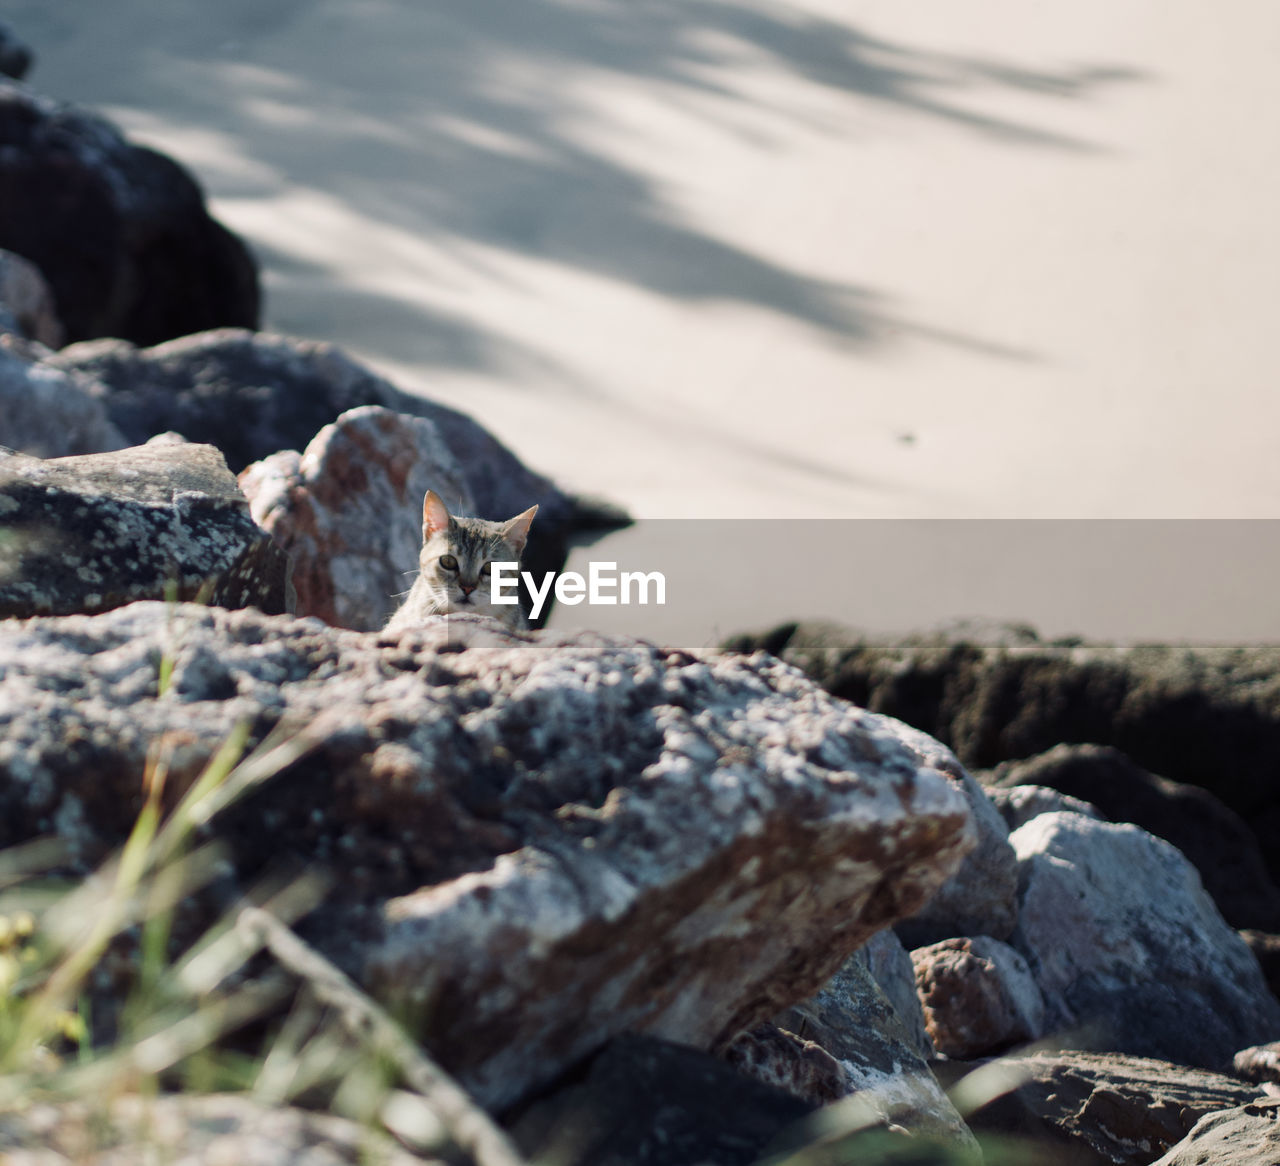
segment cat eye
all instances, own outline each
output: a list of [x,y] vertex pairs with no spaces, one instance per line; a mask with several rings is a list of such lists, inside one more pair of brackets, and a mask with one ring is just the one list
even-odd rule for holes
[[439,563],[442,568],[449,571],[456,571],[458,567],[457,559],[451,553],[440,556]]
[[491,572],[492,562],[485,562],[482,566],[480,572],[481,576],[489,576]]

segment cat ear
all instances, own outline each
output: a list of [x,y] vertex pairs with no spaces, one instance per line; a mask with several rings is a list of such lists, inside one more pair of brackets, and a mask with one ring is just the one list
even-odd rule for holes
[[450,515],[443,500],[431,490],[428,490],[424,498],[423,511],[423,530],[424,542],[434,534],[447,529],[450,522]]
[[506,541],[513,546],[517,554],[522,553],[526,543],[531,523],[539,507],[536,505],[510,520],[503,527],[503,535]]

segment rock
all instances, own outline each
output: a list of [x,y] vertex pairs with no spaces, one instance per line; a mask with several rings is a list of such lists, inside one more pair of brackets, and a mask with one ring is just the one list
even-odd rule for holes
[[1280,1083],[1280,1042],[1272,1042],[1267,1044],[1255,1046],[1238,1051],[1234,1056],[1232,1066],[1234,1073],[1248,1081],[1257,1083],[1266,1082]]
[[1280,1161],[1280,1100],[1267,1099],[1202,1117],[1184,1140],[1155,1162],[1152,1166],[1204,1166],[1210,1162],[1215,1166],[1261,1166]]
[[649,1037],[629,1035],[614,1038],[592,1062],[582,1083],[566,1086],[530,1108],[516,1120],[511,1133],[528,1161],[553,1162],[560,1166],[686,1166],[702,1162],[731,1166],[755,1162],[774,1139],[813,1110],[814,1106],[742,1074],[706,1053]]
[[[1096,808],[1088,803],[1044,786],[1023,784],[1008,788],[983,784],[987,795],[1000,813],[1010,830],[1015,830],[1041,814],[1056,812],[1070,812],[1098,820],[1104,818]],[[980,773],[976,777],[981,782],[985,782],[986,774]]]
[[981,934],[1003,939],[1010,934],[1016,920],[1017,864],[1005,822],[980,785],[960,766],[950,751],[923,733],[918,733],[917,748],[934,757],[934,765],[948,771],[967,797],[979,842],[955,875],[917,914],[897,924],[894,931],[907,947],[922,946],[949,937]]
[[371,405],[349,411],[320,431],[302,456],[290,450],[251,465],[240,477],[255,519],[290,555],[300,615],[313,615],[333,625],[361,630],[380,630],[400,603],[417,570],[422,539],[422,499],[430,487],[457,513],[472,514],[475,508],[462,466],[454,459],[433,422]]
[[1250,927],[1268,931],[1280,930],[1280,890],[1273,884],[1254,834],[1240,817],[1213,795],[1196,786],[1170,781],[1143,770],[1114,748],[1092,745],[1061,745],[1027,761],[1007,762],[990,772],[987,784],[1014,787],[1031,784],[1046,786],[1088,802],[1113,821],[1133,823],[1176,846],[1198,870],[1205,887],[1228,922],[1238,928]]
[[[225,850],[221,878],[183,903],[174,935],[198,933],[230,903],[279,867],[334,875],[323,903],[302,925],[302,934],[398,1013],[419,1018],[426,1045],[484,1105],[501,1109],[549,1082],[623,1031],[642,1031],[713,1051],[818,989],[859,944],[917,906],[952,874],[974,840],[966,800],[950,775],[921,755],[905,727],[835,700],[776,659],[672,652],[624,638],[506,633],[491,620],[461,616],[381,638],[248,610],[140,603],[103,614],[0,624],[0,846],[55,832],[84,871],[122,842],[137,809],[148,752],[170,747],[169,784],[183,789],[238,725],[249,725],[254,742],[282,721],[305,755],[217,819],[209,837]],[[156,694],[167,661],[167,693]]]
[[1091,1037],[1078,1031],[1063,1038],[1097,1040],[1107,1049],[1209,1068],[1225,1066],[1239,1047],[1280,1037],[1280,1004],[1268,991],[1256,960],[1242,939],[1222,919],[1191,864],[1173,847],[1132,825],[1101,822],[1070,813],[1048,813],[1034,819],[1010,835],[1022,867],[1019,923],[1011,942],[1024,955],[1045,998],[1049,1031],[1072,1026],[1093,1028]]
[[[461,467],[478,517],[507,518],[537,504],[539,509],[525,564],[538,574],[563,567],[570,535],[581,529],[625,525],[627,518],[598,503],[585,503],[559,490],[551,481],[527,468],[510,450],[469,417],[439,404],[403,393],[331,345],[225,328],[143,350],[116,340],[73,345],[49,358],[55,367],[84,374],[100,386],[109,415],[131,441],[138,444],[167,429],[220,448],[237,474],[254,462],[268,462],[245,477],[245,489],[255,499],[260,489],[270,495],[280,529],[306,529],[313,524],[328,538],[361,540],[364,534],[344,529],[341,511],[312,518],[307,495],[312,489],[329,498],[342,483],[324,481],[325,475],[342,473],[343,458],[312,457],[302,468],[294,460],[273,458],[281,451],[307,451],[321,429],[360,406],[378,406],[431,422],[454,463]],[[421,495],[410,502],[404,521],[412,520],[421,535]],[[299,489],[298,514],[285,515]],[[391,593],[405,590],[408,584],[398,580]],[[359,626],[376,626],[374,617]],[[305,487],[294,475],[301,471]]]
[[766,1024],[737,1035],[723,1052],[724,1059],[741,1073],[810,1103],[815,1108],[847,1096],[854,1091],[848,1075],[839,1061],[819,1045],[771,1024]]
[[835,694],[910,723],[950,746],[965,765],[975,770],[1038,754],[1066,741],[1114,746],[1148,772],[1210,790],[1245,820],[1258,837],[1272,877],[1280,881],[1280,798],[1276,797],[1275,759],[1280,753],[1280,645],[1115,645],[1068,640],[1049,643],[1018,627],[985,637],[944,633],[877,639],[830,623],[789,624],[764,634],[737,637],[728,645],[737,650],[766,649],[799,666]]
[[931,1060],[936,1051],[926,1029],[921,1003],[917,993],[912,957],[892,930],[887,929],[874,935],[849,958],[862,965],[888,1000],[904,1029],[912,1046],[923,1059]]
[[1014,1045],[1037,1039],[1044,1033],[1045,1010],[1043,997],[1022,956],[1008,945],[984,936],[948,940],[911,952],[917,987],[929,1034],[939,1054],[956,1059],[972,1059],[997,1053]]
[[29,46],[23,42],[6,22],[0,20],[0,74],[19,80],[23,78],[33,63],[34,55]]
[[40,458],[60,458],[66,456],[107,452],[124,448],[129,443],[108,419],[102,404],[89,394],[84,383],[73,375],[25,359],[0,343],[0,446]]
[[200,189],[184,168],[162,154],[129,144],[107,120],[36,95],[15,82],[0,83],[0,245],[37,265],[50,285],[69,340],[115,335],[144,345],[222,325],[256,327],[259,303],[256,267],[244,244],[208,216]]
[[844,1071],[848,1096],[856,1098],[863,1112],[896,1129],[903,1130],[918,1138],[935,1139],[971,1149],[974,1144],[971,1133],[940,1086],[914,1038],[867,970],[865,962],[851,957],[817,995],[778,1014],[773,1023],[802,1040],[814,1042],[838,1061]]
[[[52,293],[42,274],[31,262],[12,252],[0,250],[0,332],[17,333],[50,348],[57,348],[63,343],[64,329],[57,315]],[[3,32],[0,28],[0,53],[3,53]]]
[[140,1162],[235,1163],[245,1166],[354,1166],[413,1166],[423,1161],[360,1123],[292,1107],[266,1107],[244,1096],[229,1094],[198,1095],[183,1094],[152,1097],[126,1095],[98,1105],[88,1102],[40,1103],[15,1113],[0,1114],[0,1157],[11,1166],[59,1166],[90,1162],[95,1166],[131,1166]]
[[1256,1090],[1229,1077],[1149,1059],[1110,1054],[1061,1051],[1006,1057],[999,1062],[998,1071],[1019,1087],[969,1117],[977,1132],[1037,1132],[1076,1146],[1082,1155],[1076,1160],[1137,1166],[1147,1163],[1186,1136],[1204,1114],[1250,1102]]
[[1280,935],[1266,933],[1251,929],[1241,929],[1240,934],[1258,961],[1264,977],[1273,995],[1280,997]]
[[0,618],[101,611],[145,598],[163,599],[171,586],[183,600],[197,597],[225,607],[256,606],[270,612],[282,612],[287,604],[287,558],[252,520],[246,503],[218,452],[209,446],[164,444],[91,455],[43,460],[0,450]]

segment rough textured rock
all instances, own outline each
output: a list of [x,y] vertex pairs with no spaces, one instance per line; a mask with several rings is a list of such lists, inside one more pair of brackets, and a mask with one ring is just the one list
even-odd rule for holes
[[813,1041],[842,1064],[850,1095],[855,1095],[884,1123],[914,1135],[972,1147],[973,1137],[942,1089],[916,1043],[861,960],[849,959],[819,993],[777,1015],[773,1023],[803,1040]]
[[1280,1100],[1268,1099],[1202,1117],[1187,1137],[1152,1166],[1263,1166],[1280,1161]]
[[[52,292],[42,274],[31,262],[12,252],[0,250],[0,331],[17,333],[50,348],[62,345],[65,333],[61,322],[57,315]],[[0,30],[0,47],[4,35]]]
[[234,472],[282,450],[304,450],[320,430],[350,409],[373,404],[433,421],[455,460],[464,467],[475,503],[484,513],[514,515],[535,502],[540,506],[538,521],[554,527],[572,521],[578,503],[528,467],[469,416],[403,392],[330,344],[226,328],[145,349],[114,340],[70,346],[50,358],[56,366],[84,372],[102,387],[108,412],[130,441],[140,442],[165,429],[181,433],[189,440],[217,445]]
[[960,1059],[973,1059],[999,1052],[1016,1044],[1033,1040],[1043,1035],[1045,1014],[1043,997],[1024,959],[1011,946],[986,937],[947,940],[912,952],[917,987],[930,1037],[940,1055]]
[[[705,658],[616,637],[507,634],[491,621],[458,616],[393,636],[372,636],[255,612],[143,603],[98,615],[0,624],[0,845],[51,832],[62,835],[82,870],[122,840],[137,807],[148,750],[171,746],[170,787],[181,788],[242,722],[256,739],[284,720],[310,752],[218,820],[216,834],[227,850],[224,874],[208,893],[224,904],[280,863],[338,876],[303,933],[390,1004],[424,1020],[426,1044],[486,1105],[502,1106],[545,1084],[623,1030],[640,1030],[714,1050],[819,988],[861,942],[913,909],[951,875],[974,840],[966,801],[952,777],[921,755],[906,727],[829,697],[796,671],[766,655]],[[174,928],[206,925],[201,896],[191,896]],[[167,693],[156,696],[162,662],[169,661]]]
[[1091,745],[1062,745],[1027,761],[1006,763],[987,774],[987,783],[1011,788],[1029,784],[1046,786],[1089,803],[1113,821],[1133,823],[1176,846],[1198,870],[1205,887],[1229,923],[1238,928],[1249,927],[1270,931],[1280,930],[1280,889],[1272,882],[1254,834],[1240,817],[1213,795],[1195,786],[1166,780],[1142,769],[1114,748]]
[[911,956],[892,929],[887,929],[873,936],[851,956],[851,960],[859,962],[871,976],[892,1007],[907,1034],[912,1047],[926,1060],[932,1059],[936,1051],[926,1029],[921,1003],[916,991],[915,974]]
[[356,1122],[291,1107],[265,1107],[245,1097],[230,1094],[186,1095],[151,1098],[124,1096],[111,1103],[108,1113],[88,1103],[40,1104],[18,1113],[0,1114],[0,1157],[10,1166],[59,1166],[92,1162],[92,1166],[131,1166],[145,1162],[193,1164],[235,1163],[239,1166],[413,1166],[424,1161]]
[[24,77],[34,61],[34,55],[30,47],[23,42],[6,22],[0,20],[0,74],[19,80]]
[[128,443],[107,417],[102,405],[74,375],[27,360],[0,343],[0,445],[39,458],[57,458],[74,455],[106,452],[124,448]]
[[241,475],[240,483],[250,501],[252,516],[290,554],[300,615],[313,615],[333,625],[361,630],[379,630],[402,601],[417,569],[422,538],[422,500],[429,487],[443,497],[454,513],[473,514],[475,507],[462,466],[454,459],[433,422],[371,405],[346,412],[334,424],[322,428],[303,455],[288,450],[254,464]]
[[1194,867],[1172,846],[1132,825],[1101,822],[1070,813],[1049,813],[1036,818],[1010,835],[1022,866],[1019,925],[1011,942],[1024,955],[1045,997],[1049,1030],[1084,1025],[1092,1032],[1071,1034],[1067,1039],[1087,1039],[1104,1048],[1209,1068],[1225,1067],[1237,1049],[1280,1036],[1280,1004],[1268,991],[1257,962],[1240,936],[1226,924],[1203,888]]
[[[49,358],[56,367],[85,374],[98,385],[110,417],[131,442],[139,443],[162,431],[180,432],[189,440],[217,445],[235,473],[264,460],[245,479],[245,488],[255,499],[260,490],[270,496],[275,527],[296,532],[304,545],[313,524],[328,539],[345,539],[341,512],[319,513],[309,494],[314,489],[327,498],[350,482],[324,479],[342,473],[342,458],[321,473],[311,457],[303,466],[279,452],[308,450],[319,431],[352,409],[375,405],[430,422],[451,458],[462,469],[476,515],[491,518],[512,517],[536,503],[539,509],[526,557],[527,569],[540,572],[562,568],[571,534],[582,529],[626,525],[626,517],[602,504],[578,501],[526,466],[508,449],[467,415],[401,391],[331,345],[223,328],[144,350],[116,340],[73,345]],[[407,516],[421,528],[421,495],[411,502]],[[384,465],[377,470],[394,481],[394,466]],[[397,583],[392,593],[406,590],[407,584]]]
[[513,1137],[528,1160],[568,1166],[684,1166],[704,1162],[730,1166],[755,1162],[774,1139],[813,1110],[814,1106],[742,1074],[720,1060],[693,1049],[650,1038],[632,1035],[617,1037],[592,1061],[584,1081],[562,1088],[521,1115],[512,1128]]
[[984,790],[965,770],[951,751],[924,733],[911,729],[905,731],[915,733],[916,747],[932,759],[935,766],[948,772],[964,792],[978,837],[977,846],[946,885],[911,918],[902,920],[894,929],[906,947],[917,947],[956,935],[992,935],[1001,940],[1012,930],[1017,914],[1018,865],[1009,841],[1009,829]]
[[274,613],[287,607],[287,557],[253,521],[247,504],[217,451],[206,445],[160,444],[109,453],[45,460],[0,450],[0,617],[103,611],[142,599],[163,599],[171,586],[180,599],[201,598],[225,607],[255,606]]
[[1143,1166],[1185,1137],[1204,1114],[1252,1102],[1257,1089],[1228,1077],[1155,1060],[1103,1053],[1051,1052],[1004,1058],[1000,1067],[1019,1087],[969,1118],[976,1131],[1041,1130],[1082,1148],[1096,1162]]
[[1280,1083],[1280,1042],[1272,1042],[1267,1044],[1255,1046],[1238,1051],[1233,1058],[1233,1072],[1249,1081],[1257,1083],[1264,1082]]
[[[1041,814],[1056,812],[1071,812],[1099,820],[1104,817],[1096,808],[1088,803],[1044,786],[1022,784],[1012,787],[984,786],[989,798],[1001,814],[1011,832]],[[981,782],[986,774],[979,774],[978,778]]]
[[1038,754],[1063,742],[1113,745],[1145,770],[1210,790],[1246,821],[1258,836],[1273,879],[1280,880],[1280,798],[1276,796],[1275,759],[1280,753],[1280,646],[1117,645],[1043,641],[1025,629],[1011,628],[988,638],[945,633],[876,639],[833,624],[788,624],[765,634],[737,637],[730,645],[743,650],[765,648],[796,664],[837,695],[913,724],[951,747],[965,765],[975,770]]
[[36,95],[11,81],[0,87],[0,245],[27,258],[41,270],[51,286],[69,340],[112,335],[145,344],[224,325],[257,326],[258,298],[256,266],[243,243],[208,216],[200,189],[183,167],[159,153],[129,144],[106,120]]
[[853,1090],[849,1077],[841,1063],[819,1045],[771,1024],[765,1024],[740,1034],[732,1040],[723,1053],[724,1059],[742,1073],[818,1107],[849,1095]]

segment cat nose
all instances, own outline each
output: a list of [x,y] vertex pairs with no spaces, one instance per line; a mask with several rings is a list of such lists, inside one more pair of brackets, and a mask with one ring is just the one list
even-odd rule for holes
[[477,584],[473,583],[460,582],[459,587],[464,595],[468,596],[476,590]]

